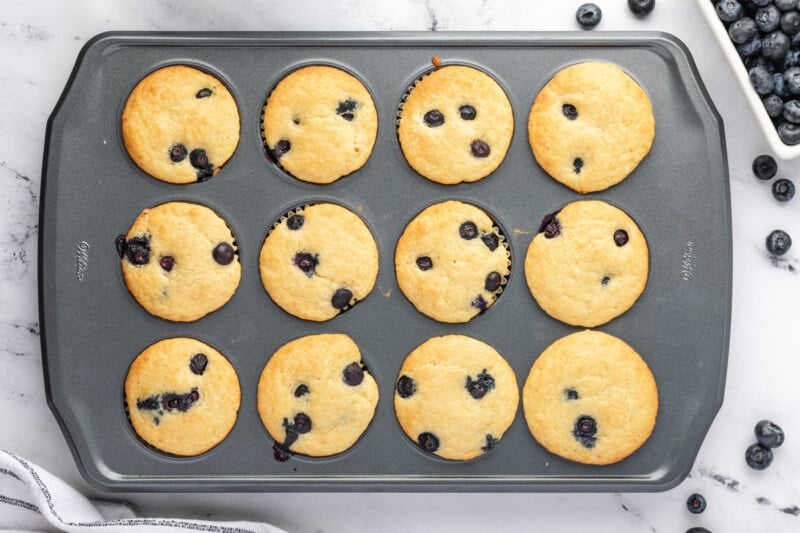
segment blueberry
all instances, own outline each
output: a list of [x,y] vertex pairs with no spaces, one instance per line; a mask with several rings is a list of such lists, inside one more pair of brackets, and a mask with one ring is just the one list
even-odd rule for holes
[[687,529],[685,533],[712,533],[711,531],[703,527],[696,526],[698,527],[692,527],[688,529]]
[[763,99],[763,104],[768,114],[772,118],[776,118],[782,115],[784,102],[783,102],[782,98],[775,94],[771,94]]
[[[589,29],[598,25],[602,18],[602,11],[596,4],[590,3],[586,3],[577,8],[576,15],[576,20],[583,29]],[[740,10],[741,12],[741,6],[739,6]]]
[[560,222],[558,221],[557,216],[560,210],[548,214],[544,216],[541,222],[537,233],[544,233],[545,238],[548,239],[554,238],[560,234],[561,228]]
[[785,144],[794,145],[800,143],[800,125],[795,124],[783,121],[778,124],[778,135]]
[[198,182],[202,182],[206,181],[213,176],[213,167],[209,165],[209,166],[202,168],[197,170],[197,176]]
[[784,11],[788,11],[797,8],[798,4],[798,0],[774,0],[774,4],[779,10]]
[[195,97],[198,99],[209,97],[213,94],[211,90],[207,88],[203,88],[196,93]]
[[575,439],[587,448],[593,448],[596,442],[597,424],[593,417],[586,415],[581,415],[576,421],[572,432]]
[[302,412],[297,414],[296,414],[293,420],[294,422],[294,431],[299,434],[308,433],[312,428],[312,422],[309,416]]
[[295,397],[301,397],[309,393],[309,389],[307,385],[303,384],[301,384],[295,389],[294,393],[293,393]]
[[757,27],[761,32],[766,33],[772,32],[780,26],[781,12],[773,5],[768,5],[758,9],[753,18]]
[[343,380],[347,385],[352,386],[356,386],[360,385],[363,381],[364,375],[364,368],[359,364],[354,362],[346,366],[343,372]]
[[743,44],[754,38],[758,33],[758,29],[753,19],[748,17],[744,17],[735,21],[729,26],[728,31],[729,36],[732,41],[737,44]]
[[478,230],[476,225],[470,221],[462,223],[459,229],[459,233],[460,237],[466,240],[472,240],[478,236]]
[[605,286],[609,283],[611,279],[610,277],[606,275],[601,280],[601,285]]
[[796,100],[791,100],[784,103],[783,113],[782,113],[785,120],[794,124],[800,124],[800,101]]
[[620,229],[615,231],[613,235],[613,239],[615,243],[618,247],[624,246],[628,242],[629,238],[628,233],[624,230]]
[[432,259],[428,256],[421,256],[416,259],[416,263],[419,269],[423,271],[426,271],[432,268],[433,264],[432,263]]
[[484,158],[489,156],[491,152],[490,146],[483,140],[478,139],[473,141],[470,146],[471,152],[474,156],[480,158]]
[[334,308],[338,309],[342,309],[348,305],[349,305],[353,297],[352,291],[348,289],[344,288],[340,288],[333,295],[331,300],[331,304]]
[[502,280],[501,275],[497,272],[492,272],[485,278],[485,290],[492,292],[497,291],[500,287]]
[[423,118],[424,123],[429,127],[438,127],[443,125],[445,120],[444,116],[437,108],[426,113]]
[[796,11],[788,11],[781,16],[780,23],[781,30],[787,35],[791,37],[799,33],[800,31],[800,12]]
[[161,400],[161,405],[164,410],[171,411],[176,409],[181,412],[185,412],[192,407],[194,403],[198,401],[200,397],[198,391],[193,388],[190,392],[185,394],[169,393],[162,395]]
[[336,110],[336,114],[340,116],[344,119],[351,122],[354,118],[354,112],[355,108],[359,106],[358,102],[351,98],[347,98],[344,102],[339,102],[338,106]]
[[772,92],[773,93],[782,98],[786,97],[787,93],[785,87],[785,80],[782,72],[774,72],[772,75],[774,84]]
[[743,57],[751,57],[755,56],[761,52],[762,48],[762,39],[758,38],[754,38],[749,41],[743,44],[736,46],[737,52]]
[[580,174],[581,170],[584,165],[584,161],[580,158],[579,157],[574,159],[573,164],[573,169],[575,173],[576,174]]
[[721,0],[716,3],[716,11],[719,18],[725,22],[732,22],[742,16],[743,9],[741,3],[736,0]]
[[476,109],[472,105],[466,104],[459,107],[459,111],[460,117],[464,120],[468,120],[468,121],[476,119]]
[[773,454],[771,450],[757,443],[748,447],[745,454],[747,465],[756,470],[762,470],[768,467],[771,463],[773,459]]
[[575,389],[569,388],[564,390],[564,394],[567,400],[575,400],[579,399],[579,395],[577,391]]
[[207,154],[204,149],[195,149],[190,152],[189,156],[191,165],[198,169],[206,168],[209,164],[209,160]]
[[191,372],[197,375],[202,375],[204,372],[208,363],[207,355],[200,353],[194,355],[190,361],[190,368]]
[[186,147],[182,144],[177,143],[172,146],[169,151],[169,156],[171,161],[176,163],[184,160],[187,155],[187,151]]
[[791,36],[791,48],[796,49],[800,46],[800,33]]
[[772,254],[778,256],[784,255],[790,248],[792,243],[791,238],[785,231],[779,229],[775,229],[766,237],[766,249]]
[[477,377],[474,381],[471,376],[467,376],[466,384],[465,386],[470,395],[475,399],[481,399],[491,390],[495,388],[495,379],[489,374],[485,368],[481,373],[477,375]]
[[269,150],[269,155],[272,160],[276,162],[291,149],[291,141],[283,139],[278,141],[273,148]]
[[775,71],[775,64],[767,59],[760,55],[754,55],[744,59],[745,64],[748,70],[757,66],[763,66],[772,75]]
[[749,72],[749,78],[752,85],[758,94],[765,95],[771,93],[774,87],[774,80],[766,68],[762,66],[753,67]]
[[124,242],[124,256],[131,264],[139,266],[146,265],[149,261],[150,258],[149,237],[134,237]]
[[562,112],[565,117],[570,120],[575,120],[578,116],[578,112],[575,106],[571,104],[567,103],[562,106]]
[[[784,58],[783,67],[785,71],[793,67],[800,65],[800,50],[796,50],[790,49],[786,54]],[[800,20],[800,17],[797,19]]]
[[775,62],[781,60],[790,47],[791,42],[789,37],[783,32],[778,30],[768,34],[763,39],[761,52],[764,57]]
[[288,229],[293,230],[297,230],[301,228],[304,224],[304,216],[300,214],[295,214],[288,217],[287,221],[287,225]]
[[480,314],[483,314],[487,310],[489,306],[485,299],[484,299],[482,295],[478,295],[476,298],[471,301],[471,306],[478,308],[480,310]]
[[212,251],[212,255],[215,261],[219,264],[224,266],[229,264],[233,261],[235,254],[234,248],[230,244],[226,242],[222,242],[217,245]]
[[174,266],[175,262],[174,258],[171,256],[164,256],[159,259],[159,264],[164,271],[170,272]]
[[785,87],[790,93],[795,94],[800,94],[800,67],[796,66],[788,69],[784,72],[784,77]]
[[752,169],[756,178],[763,180],[768,180],[775,176],[778,169],[776,160],[770,155],[766,154],[762,154],[755,158],[752,165]]
[[686,502],[688,511],[693,514],[699,514],[705,511],[707,504],[705,498],[701,494],[695,493],[690,495]]
[[418,437],[417,441],[419,446],[424,450],[432,453],[438,450],[440,444],[438,438],[433,433],[427,432],[422,432]]
[[655,0],[628,0],[628,5],[631,12],[640,17],[645,16],[652,12],[655,6]]
[[490,434],[485,435],[486,441],[486,445],[480,448],[482,451],[486,452],[490,451],[495,448],[499,441],[499,440],[495,438]]
[[489,233],[481,236],[481,240],[487,247],[490,251],[494,251],[499,245],[499,238],[497,234],[493,233]]
[[292,261],[295,266],[296,266],[310,278],[315,274],[315,268],[319,262],[318,260],[318,256],[307,252],[297,252]]
[[787,202],[793,198],[795,191],[795,187],[792,181],[784,178],[774,181],[772,187],[772,194],[775,199],[781,202]]
[[396,384],[396,390],[398,395],[402,398],[407,398],[413,395],[416,391],[416,385],[413,379],[403,374],[398,380]]
[[759,444],[764,447],[770,449],[779,447],[783,444],[785,436],[783,430],[776,424],[769,420],[762,420],[757,423],[754,431]]
[[757,7],[764,7],[774,2],[774,0],[745,0],[745,4],[751,4],[755,7],[748,7],[748,9],[755,9],[756,6]]

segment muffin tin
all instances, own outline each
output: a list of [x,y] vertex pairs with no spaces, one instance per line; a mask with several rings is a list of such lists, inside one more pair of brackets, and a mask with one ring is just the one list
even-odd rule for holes
[[[727,166],[722,123],[702,85],[687,48],[666,33],[584,33],[110,33],[97,36],[83,48],[69,82],[48,123],[41,196],[39,273],[43,360],[48,401],[61,426],[81,472],[96,487],[108,490],[202,491],[221,490],[274,491],[380,490],[420,491],[658,491],[677,485],[688,473],[705,434],[722,402],[728,350],[731,294],[731,224]],[[622,338],[641,354],[652,370],[659,386],[660,408],[654,433],[639,451],[617,464],[601,467],[573,463],[548,453],[529,435],[521,408],[498,447],[469,462],[446,461],[425,453],[402,433],[393,410],[394,381],[404,358],[429,337],[451,333],[471,336],[494,346],[511,365],[522,385],[535,358],[553,341],[579,329],[551,319],[536,305],[524,281],[523,258],[543,215],[581,198],[603,199],[623,209],[635,219],[648,239],[651,257],[650,281],[633,309],[597,329]],[[617,63],[644,87],[653,104],[657,134],[650,154],[625,181],[605,191],[581,196],[551,179],[536,164],[527,141],[527,117],[536,94],[556,70],[587,59]],[[274,460],[272,442],[257,416],[257,380],[269,356],[283,343],[306,334],[343,332],[354,338],[378,383],[380,398],[373,423],[354,447],[324,460],[295,455],[285,462]],[[213,208],[229,221],[237,239],[243,271],[239,290],[225,306],[196,322],[178,324],[154,317],[138,306],[124,286],[114,240],[129,227],[141,209],[172,200],[194,201]],[[468,64],[488,72],[505,88],[512,105],[516,127],[506,159],[493,174],[475,183],[443,187],[416,174],[402,157],[394,123],[403,94],[431,65],[433,55],[446,64]],[[238,104],[242,122],[238,149],[217,175],[202,184],[172,185],[148,177],[126,156],[119,121],[127,95],[144,75],[166,64],[188,64],[207,70],[227,84]],[[380,270],[373,292],[351,310],[325,323],[306,322],[286,314],[271,301],[260,282],[257,255],[272,222],[295,206],[320,201],[336,202],[358,213],[374,233],[380,254]],[[463,324],[443,324],[418,313],[397,288],[393,260],[395,243],[407,223],[426,206],[448,199],[462,200],[482,207],[497,221],[510,243],[513,269],[501,298],[483,315]],[[317,63],[339,66],[359,77],[373,95],[379,115],[378,139],[371,157],[362,169],[330,185],[311,185],[286,175],[263,155],[259,121],[264,100],[273,86],[295,67]],[[130,362],[153,341],[176,336],[196,337],[227,355],[241,379],[242,404],[236,424],[226,439],[207,453],[191,458],[172,457],[151,449],[136,437],[123,411],[123,385]]]

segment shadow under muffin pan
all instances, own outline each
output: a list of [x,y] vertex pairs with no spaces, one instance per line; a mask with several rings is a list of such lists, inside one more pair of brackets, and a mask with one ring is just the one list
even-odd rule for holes
[[[84,477],[98,489],[133,491],[365,491],[658,491],[674,487],[688,474],[701,443],[723,400],[730,320],[731,276],[730,204],[723,129],[685,47],[674,37],[659,33],[570,33],[188,33],[107,33],[94,38],[83,49],[64,92],[48,123],[41,196],[39,272],[43,361],[48,400]],[[467,335],[491,345],[509,362],[520,383],[543,348],[577,329],[550,318],[538,307],[526,287],[522,258],[547,211],[581,198],[603,199],[634,216],[649,241],[652,262],[647,288],[631,310],[599,328],[626,341],[646,360],[658,382],[661,406],[654,433],[639,451],[617,464],[599,467],[570,462],[546,452],[531,436],[519,409],[502,445],[474,461],[444,461],[423,452],[402,433],[393,411],[394,380],[404,358],[427,338],[449,334]],[[490,176],[470,184],[444,186],[423,179],[404,161],[394,127],[379,127],[375,148],[364,166],[344,179],[322,186],[299,182],[266,160],[258,127],[266,92],[295,65],[318,63],[339,66],[361,78],[374,97],[379,125],[394,124],[398,103],[413,77],[429,68],[434,55],[445,65],[466,63],[490,73],[508,93],[516,125],[506,158]],[[590,59],[615,63],[633,76],[650,95],[656,119],[656,137],[650,153],[625,181],[601,193],[581,196],[556,182],[537,166],[527,141],[526,120],[538,89],[561,67]],[[293,456],[286,462],[276,461],[255,407],[258,377],[268,357],[289,340],[320,333],[346,333],[367,355],[381,395],[371,426],[351,450],[324,460]],[[208,205],[225,216],[235,233],[242,259],[242,279],[234,297],[219,310],[191,323],[174,323],[147,314],[126,292],[113,242],[144,207],[176,199]],[[232,91],[244,126],[236,152],[217,175],[206,182],[177,186],[153,180],[132,164],[121,142],[120,115],[129,91],[141,78],[163,64],[208,65]],[[129,361],[153,342],[176,335],[197,338],[224,352],[240,377],[242,404],[235,427],[222,443],[199,457],[177,459],[153,452],[134,436],[120,403]],[[395,245],[406,224],[427,205],[452,199],[480,205],[503,227],[516,258],[501,300],[484,315],[462,324],[442,324],[417,312],[399,291],[393,266]],[[374,233],[380,268],[373,292],[349,311],[321,324],[288,316],[270,301],[261,284],[257,255],[268,228],[286,209],[312,201],[338,203],[357,213]]]

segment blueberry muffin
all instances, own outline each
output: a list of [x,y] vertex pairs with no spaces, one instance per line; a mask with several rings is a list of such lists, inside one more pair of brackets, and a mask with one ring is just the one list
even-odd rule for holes
[[318,184],[328,184],[361,168],[370,156],[376,139],[378,122],[376,109],[371,95],[358,79],[341,69],[320,65],[312,65],[295,70],[280,81],[270,94],[263,109],[262,125],[265,148],[270,159],[298,180]]
[[148,347],[135,358],[128,371],[124,386],[126,411],[133,428],[142,440],[157,449],[173,455],[193,456],[206,452],[224,440],[235,424],[241,400],[239,381],[236,372],[228,360],[214,348],[196,339],[182,337],[162,340]]
[[365,365],[358,348],[351,338],[343,334],[322,334],[303,337],[285,344],[274,353],[265,366],[258,382],[257,401],[259,415],[269,434],[283,450],[315,457],[328,456],[340,453],[350,448],[366,430],[374,415],[379,396],[377,384]]
[[555,74],[536,97],[529,115],[528,126],[529,142],[537,162],[553,178],[580,193],[585,193],[603,190],[625,179],[650,151],[655,133],[655,123],[651,102],[643,89],[618,66],[600,62],[585,62],[566,67]]
[[587,464],[604,465],[620,461],[636,451],[649,437],[654,429],[658,407],[658,394],[655,380],[648,366],[630,346],[616,337],[597,331],[586,330],[569,335],[554,342],[535,361],[523,388],[522,396],[524,413],[530,432],[541,445],[552,453],[571,460]]
[[341,206],[329,203],[321,203],[299,208],[278,220],[265,240],[260,253],[260,272],[263,285],[274,302],[288,313],[306,320],[323,321],[333,318],[367,296],[373,288],[378,272],[378,249],[370,231],[358,216]]
[[142,211],[126,234],[118,236],[116,243],[125,282],[130,292],[138,303],[151,314],[169,320],[183,322],[194,321],[223,306],[235,293],[241,277],[241,269],[234,237],[225,220],[211,209],[198,204],[182,202],[169,202]]
[[492,306],[507,280],[510,270],[510,255],[505,238],[488,215],[477,206],[457,201],[447,201],[427,207],[407,225],[397,244],[395,255],[395,265],[398,284],[403,293],[420,312],[441,322],[454,323],[467,322]]
[[632,307],[644,290],[649,274],[649,253],[646,240],[636,223],[623,211],[602,201],[589,200],[570,203],[562,209],[545,216],[537,234],[529,246],[525,262],[525,274],[530,291],[541,308],[552,317],[572,325],[592,327],[608,322]]
[[122,132],[125,148],[132,159],[143,171],[162,181],[180,184],[204,181],[215,175],[234,153],[240,137],[240,119],[237,106],[230,92],[220,80],[198,69],[181,65],[173,65],[154,71],[139,82],[128,97],[122,116]]
[[519,392],[514,372],[502,356],[488,344],[463,335],[448,335],[429,339],[411,352],[402,365],[395,386],[394,407],[399,422],[404,432],[423,450],[446,459],[459,460],[473,459],[495,448],[512,422],[517,411]]
[[514,125],[511,105],[504,91],[492,77],[475,68],[459,65],[450,65],[433,70],[420,79],[410,90],[400,108],[398,122],[398,136],[403,154],[413,169],[428,179],[441,184],[454,184],[480,180],[495,170],[503,161],[511,141]]

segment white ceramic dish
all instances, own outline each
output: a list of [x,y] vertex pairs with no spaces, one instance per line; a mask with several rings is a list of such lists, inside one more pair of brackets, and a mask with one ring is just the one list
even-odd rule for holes
[[787,145],[781,140],[771,119],[764,108],[761,98],[752,87],[749,78],[748,72],[733,43],[730,39],[723,23],[719,19],[715,10],[714,3],[710,0],[697,0],[700,10],[705,17],[713,34],[718,41],[727,59],[730,63],[747,99],[753,110],[775,156],[785,160],[800,157],[800,145]]

